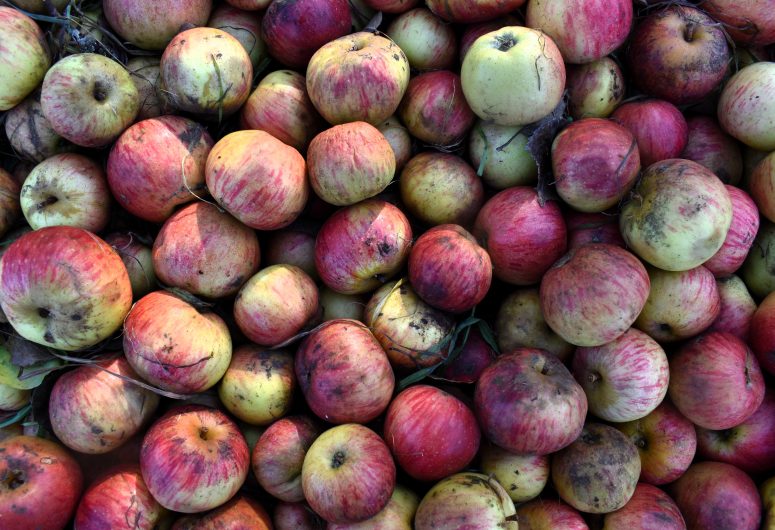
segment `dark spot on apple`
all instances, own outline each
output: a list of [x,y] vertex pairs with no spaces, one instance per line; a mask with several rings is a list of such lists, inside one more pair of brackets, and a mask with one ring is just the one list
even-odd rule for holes
[[28,510],[27,509],[26,507],[22,506],[20,506],[15,503],[11,505],[11,509],[14,513],[19,514],[26,514]]
[[339,450],[341,451],[336,451],[332,457],[331,462],[331,466],[334,470],[340,467],[344,464],[346,460],[346,456],[343,451]]
[[665,323],[659,323],[658,326],[659,330],[663,332],[670,333],[672,330],[671,326],[669,324]]
[[393,248],[394,247],[387,242],[385,241],[378,243],[377,247],[380,254],[383,257],[388,255],[392,252]]
[[51,313],[48,309],[44,308],[38,308],[38,315],[42,318],[47,318],[49,317]]
[[506,34],[496,36],[495,40],[497,45],[496,48],[500,51],[507,51],[516,45],[517,41],[513,34],[509,33],[504,33]]
[[400,56],[397,54],[393,54],[393,56],[394,60],[398,61],[400,60]]
[[204,271],[200,270],[197,271],[199,275],[204,275]]
[[54,343],[54,339],[52,334],[51,331],[47,330],[43,336],[44,340],[50,343]]
[[82,318],[83,317],[79,314],[75,314],[71,315],[71,320],[76,321],[80,321]]
[[187,128],[178,135],[181,142],[185,144],[188,151],[192,153],[202,138],[204,129],[198,124]]
[[7,470],[0,481],[7,487],[12,490],[16,489],[21,486],[25,484],[27,480],[25,471],[20,469],[13,469],[11,470]]
[[96,425],[92,425],[90,430],[92,434],[98,435],[103,433],[104,432],[103,429]]

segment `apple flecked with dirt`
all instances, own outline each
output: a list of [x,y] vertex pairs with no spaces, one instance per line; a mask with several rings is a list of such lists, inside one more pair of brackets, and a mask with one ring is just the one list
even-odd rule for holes
[[257,530],[462,530],[653,529],[775,530],[775,65],[774,1],[542,0],[272,0],[13,0],[0,12],[0,321],[0,530],[251,528]]

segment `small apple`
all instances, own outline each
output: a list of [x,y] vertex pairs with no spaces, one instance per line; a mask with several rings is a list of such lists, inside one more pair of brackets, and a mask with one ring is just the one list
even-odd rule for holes
[[405,12],[396,17],[387,28],[386,33],[405,53],[411,68],[422,71],[449,69],[454,65],[457,53],[457,39],[454,27],[440,18],[424,7],[418,7]]
[[560,528],[564,530],[590,530],[579,511],[558,499],[537,499],[521,505],[517,508],[517,514],[521,530],[552,530]]
[[500,190],[515,186],[529,186],[535,184],[537,177],[537,164],[525,147],[529,138],[523,131],[521,126],[503,126],[482,120],[477,120],[470,132],[468,146],[470,160],[472,165],[481,175],[482,181],[492,188]]
[[480,456],[481,460],[480,465],[483,472],[494,477],[504,488],[515,503],[523,503],[535,498],[542,492],[548,481],[550,473],[549,457],[545,455],[517,454],[504,450],[493,444],[488,443],[482,445]]
[[120,256],[128,272],[134,300],[137,300],[156,288],[157,281],[153,265],[151,247],[143,242],[140,237],[131,232],[114,232],[105,236],[105,240]]
[[588,118],[607,118],[624,99],[625,91],[625,79],[619,66],[611,57],[606,56],[586,64],[569,66],[567,72],[568,105],[570,114],[575,119]]
[[242,44],[249,56],[254,70],[262,60],[268,60],[266,44],[263,39],[261,27],[262,18],[254,12],[245,10],[226,3],[215,6],[206,25],[215,28],[220,29],[232,35]]

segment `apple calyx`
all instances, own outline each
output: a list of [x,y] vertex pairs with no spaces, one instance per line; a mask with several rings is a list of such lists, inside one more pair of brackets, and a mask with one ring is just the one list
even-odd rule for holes
[[512,33],[504,33],[495,37],[496,49],[500,51],[507,51],[512,48],[517,44],[517,40]]
[[14,490],[24,485],[27,481],[26,474],[24,470],[18,469],[13,469],[6,472],[5,476],[0,479],[0,482],[10,490]]
[[339,450],[332,455],[331,461],[331,465],[332,469],[337,469],[344,464],[346,460],[346,456],[343,451]]

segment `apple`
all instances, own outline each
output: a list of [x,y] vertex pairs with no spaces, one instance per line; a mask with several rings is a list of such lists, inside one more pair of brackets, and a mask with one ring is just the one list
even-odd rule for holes
[[273,231],[269,234],[264,248],[263,257],[267,265],[287,264],[296,266],[303,270],[313,280],[318,280],[318,274],[315,265],[314,258],[315,228],[302,224],[298,224],[279,230]]
[[243,223],[252,228],[260,230],[274,230],[288,226],[301,214],[309,194],[309,185],[307,181],[305,160],[297,150],[261,130],[243,130],[227,134],[217,142],[206,158],[205,175],[207,186],[214,199],[226,210]]
[[568,109],[570,114],[574,119],[590,118],[607,118],[624,99],[625,89],[625,80],[619,65],[610,57],[606,56],[591,62],[580,65],[570,65],[567,70]]
[[253,73],[251,59],[241,42],[230,34],[220,29],[201,27],[197,27],[180,32],[174,36],[165,49],[160,62],[162,85],[171,104],[179,110],[208,118],[219,120],[238,111],[250,95]]
[[424,151],[412,157],[405,166],[400,176],[399,187],[403,204],[408,212],[423,222],[432,225],[438,225],[452,223],[469,227],[484,203],[484,188],[474,169],[463,159],[453,154],[434,151]]
[[769,220],[775,222],[775,157],[771,154],[762,159],[747,180],[748,189],[761,214]]
[[25,180],[20,192],[20,204],[28,224],[34,229],[50,226],[66,225],[81,228],[94,233],[102,231],[106,226],[110,217],[111,196],[103,167],[87,156],[74,153],[61,153],[48,158],[34,167]]
[[409,277],[411,284],[423,300],[436,308],[453,313],[461,313],[469,310],[481,302],[489,290],[492,277],[492,264],[489,256],[472,235],[459,225],[446,224],[433,227],[418,238],[411,250],[408,263]]
[[434,376],[446,381],[457,383],[476,383],[484,370],[493,362],[497,356],[495,349],[485,340],[477,327],[471,327],[467,339],[458,355],[435,372]]
[[264,130],[276,138],[303,153],[312,139],[323,127],[323,120],[315,108],[307,93],[305,77],[293,70],[273,70],[262,78],[240,110],[240,123],[243,129]]
[[760,486],[760,492],[765,513],[765,519],[763,522],[763,530],[772,530],[775,526],[775,477],[765,480]]
[[741,470],[729,464],[718,462],[698,462],[691,466],[684,475],[671,486],[671,494],[690,529],[711,528],[719,530],[758,530],[761,519],[762,504],[756,486],[751,478]]
[[395,487],[396,469],[388,448],[378,435],[363,425],[347,423],[329,429],[318,436],[309,448],[304,458],[301,475],[304,496],[314,511],[329,523],[350,523],[359,522],[374,516],[387,505]]
[[12,175],[5,170],[0,169],[0,237],[4,236],[15,223],[17,219],[21,216],[20,193],[21,184],[14,179]]
[[393,150],[396,161],[396,171],[401,171],[412,156],[412,139],[408,131],[398,119],[396,116],[391,116],[377,125],[378,130],[383,134]]
[[197,201],[175,212],[163,225],[154,241],[152,250],[153,268],[158,278],[167,285],[182,288],[194,294],[210,298],[221,298],[235,294],[240,288],[259,268],[260,254],[258,239],[254,231],[210,203]]
[[702,266],[679,272],[666,271],[650,266],[647,269],[651,285],[649,295],[645,305],[635,321],[635,326],[660,342],[671,342],[692,337],[707,329],[720,314],[721,302],[715,277],[709,270]]
[[425,144],[447,148],[461,144],[476,118],[462,92],[460,76],[450,70],[436,70],[419,74],[411,79],[398,109],[398,115],[414,137]]
[[[535,122],[548,115],[560,102],[565,88],[566,74],[562,55],[552,38],[542,32],[520,26],[508,26],[479,37],[471,46],[463,59],[460,74],[463,93],[473,112],[480,118],[501,125],[517,126]],[[497,3],[505,7],[504,2]],[[428,6],[434,10],[432,3]]]
[[622,335],[603,346],[577,348],[572,360],[572,368],[574,376],[584,389],[588,401],[589,411],[601,419],[613,422],[624,422],[636,420],[649,414],[661,403],[667,393],[669,378],[668,358],[660,345],[653,339],[637,329],[631,328]]
[[211,136],[203,126],[187,118],[176,116],[161,116],[138,122],[125,131],[114,144],[108,157],[106,169],[110,189],[117,202],[130,213],[147,221],[161,223],[171,216],[177,206],[196,200],[204,192],[205,178],[205,162],[213,144]]
[[743,160],[740,147],[736,140],[723,131],[716,120],[712,117],[701,115],[687,117],[688,135],[688,141],[680,157],[697,162],[714,172],[725,184],[736,185],[740,182],[743,172]]
[[433,486],[421,500],[416,513],[414,523],[414,530],[432,530],[444,528],[464,528],[472,530],[487,530],[495,528],[506,530],[518,530],[518,524],[514,504],[504,489],[495,479],[480,473],[470,472],[462,472],[447,477]]
[[358,121],[334,126],[325,130],[314,137],[309,146],[306,159],[311,187],[320,198],[329,203],[339,206],[351,205],[381,193],[392,181],[396,171],[395,155],[390,144],[381,132],[374,126],[362,121]]
[[64,57],[52,66],[46,73],[41,90],[41,105],[43,114],[55,132],[75,144],[85,147],[102,147],[112,142],[133,123],[140,109],[140,96],[129,74],[123,65],[107,57],[92,53],[79,53]]
[[463,29],[460,39],[459,50],[458,54],[461,64],[471,46],[479,37],[496,30],[509,26],[524,26],[524,17],[517,13],[508,14],[489,20],[476,23],[466,24]]
[[46,530],[57,530],[65,528],[75,510],[83,488],[83,474],[76,460],[58,443],[42,438],[22,435],[18,435],[0,441],[0,500],[0,518],[3,522],[3,527],[12,530],[31,528]]
[[135,302],[124,323],[123,350],[133,369],[146,381],[165,390],[184,394],[204,391],[214,386],[227,370],[232,356],[232,343],[228,328],[222,319],[214,313],[199,310],[183,299],[167,291],[154,291]]
[[635,137],[637,142],[640,156],[641,166],[646,168],[659,161],[679,157],[687,145],[689,132],[686,120],[679,109],[667,101],[656,99],[646,99],[622,103],[611,115],[611,118],[631,131]]
[[775,132],[771,126],[772,115],[775,110],[775,103],[770,95],[775,85],[775,63],[765,61],[752,64],[741,69],[726,82],[719,98],[717,114],[720,125],[727,133],[748,146],[761,151],[775,151]]
[[377,340],[367,327],[358,321],[340,319],[326,322],[310,333],[301,344],[296,354],[294,364],[298,383],[309,407],[317,416],[331,423],[368,422],[380,415],[387,407],[391,399],[395,384],[395,378],[386,354]]
[[640,171],[640,160],[638,146],[634,136],[629,130],[613,121],[597,118],[584,118],[569,125],[554,138],[551,149],[552,168],[555,180],[555,187],[560,198],[574,209],[584,212],[601,212],[618,204],[634,184]]
[[517,508],[517,514],[521,530],[553,530],[559,528],[566,530],[590,530],[588,526],[579,512],[565,503],[558,499],[537,499],[521,505]]
[[604,516],[602,530],[611,530],[623,528],[649,528],[669,530],[683,530],[687,528],[683,517],[677,505],[669,495],[655,486],[645,483],[638,483],[631,498],[622,508]]
[[762,299],[775,290],[775,224],[765,219],[760,219],[760,227],[745,261],[739,270],[739,274],[754,297]]
[[251,461],[252,469],[260,485],[271,495],[285,502],[299,502],[305,499],[301,484],[301,474],[304,458],[308,449],[321,430],[316,421],[306,416],[289,416],[273,422],[261,435],[252,452]]
[[51,59],[45,34],[32,18],[12,7],[2,6],[0,10],[0,26],[4,28],[4,52],[0,61],[0,78],[4,79],[0,85],[0,111],[8,111],[20,103],[34,90],[39,86],[51,64]]
[[775,374],[775,324],[775,294],[770,294],[764,298],[756,309],[750,321],[750,339],[749,343],[757,358],[762,367],[770,374]]
[[306,72],[307,91],[315,107],[327,122],[335,125],[355,121],[364,121],[373,125],[377,125],[395,113],[409,83],[410,67],[406,56],[399,46],[387,38],[375,33],[358,32],[329,41],[320,47],[309,60]]
[[408,11],[417,5],[420,0],[364,0],[367,6],[368,6],[375,10],[393,14],[399,14]]
[[104,16],[112,28],[124,39],[140,48],[148,50],[163,50],[184,24],[191,24],[195,26],[205,26],[212,8],[212,0],[164,0],[160,1],[150,0],[103,0]]
[[479,22],[492,20],[517,10],[524,5],[526,0],[478,0],[473,3],[467,0],[427,0],[426,3],[430,10],[442,18],[450,22],[468,24],[474,22]]
[[245,344],[235,349],[229,366],[219,383],[218,394],[221,401],[229,412],[240,420],[253,425],[269,425],[276,419],[285,416],[290,410],[296,385],[292,355],[282,350],[267,350],[252,344]]
[[256,11],[264,9],[270,4],[272,0],[226,0],[226,3],[235,7],[245,10]]
[[178,519],[170,530],[205,530],[215,528],[249,528],[253,530],[272,530],[273,528],[270,516],[263,506],[258,501],[241,494],[235,496],[229,501],[204,515],[189,515]]
[[323,530],[327,524],[306,504],[301,502],[293,503],[280,502],[275,507],[273,517],[273,521],[275,530]]
[[151,247],[143,242],[141,237],[131,232],[114,232],[105,236],[105,240],[119,255],[127,270],[129,277],[134,300],[136,300],[155,289],[157,280],[153,266]]
[[328,524],[328,530],[368,530],[376,528],[388,528],[392,530],[413,530],[412,524],[419,501],[417,495],[409,489],[397,484],[390,499],[385,507],[373,517],[361,522],[338,524]]
[[29,96],[6,113],[5,124],[5,133],[12,148],[17,156],[38,163],[54,155],[68,150],[71,145],[55,132],[43,114],[39,94]]
[[138,465],[130,464],[111,468],[88,487],[80,500],[75,514],[74,527],[80,530],[97,530],[103,528],[122,530],[131,530],[137,528],[151,528],[162,522],[167,512],[152,496],[144,482]]
[[558,202],[551,200],[542,203],[535,189],[527,186],[515,186],[501,191],[489,199],[481,208],[474,223],[472,233],[492,259],[494,276],[507,283],[518,285],[531,285],[539,282],[545,273],[566,252],[567,234],[565,223]]
[[628,437],[613,427],[598,423],[587,423],[577,440],[552,457],[551,470],[553,483],[561,499],[580,511],[591,513],[608,513],[621,508],[629,501],[635,490],[641,470],[641,465],[637,449]]
[[485,474],[493,476],[504,488],[515,503],[522,503],[532,500],[542,492],[548,481],[550,473],[549,457],[544,455],[522,454],[515,454],[500,448],[492,444],[488,443],[482,445],[480,453],[480,467]]
[[31,394],[30,390],[24,389],[19,389],[4,383],[0,383],[0,411],[17,411],[21,409],[25,406],[30,403]]
[[306,67],[312,56],[321,46],[350,32],[351,24],[350,6],[347,0],[278,0],[270,3],[264,14],[262,22],[262,33],[270,54],[281,63],[291,68],[300,69]]
[[703,8],[715,19],[721,22],[728,33],[736,42],[746,45],[761,46],[775,43],[775,14],[766,3],[751,2],[736,0],[709,0],[703,4]]
[[144,436],[140,456],[140,465],[143,478],[153,497],[165,508],[182,513],[198,513],[217,507],[231,499],[235,495],[246,479],[250,463],[250,454],[245,440],[236,424],[223,413],[215,409],[198,405],[181,405],[173,408],[155,422]]
[[242,44],[249,56],[254,69],[264,60],[268,60],[266,44],[263,39],[261,25],[262,17],[254,12],[245,10],[226,3],[215,6],[206,25],[215,28],[220,29],[232,35]]
[[702,264],[717,277],[727,276],[737,271],[743,264],[752,246],[760,225],[760,213],[753,199],[745,191],[730,185],[725,185],[732,204],[732,221],[724,242],[718,252]]
[[394,276],[404,265],[408,257],[412,240],[412,230],[408,220],[401,210],[388,202],[376,199],[370,199],[341,209],[327,219],[318,233],[315,244],[315,262],[322,281],[330,288],[342,294],[360,294],[372,291]]
[[653,265],[667,271],[684,271],[697,267],[710,258],[722,247],[732,221],[732,203],[725,185],[708,169],[693,161],[678,159],[668,159],[650,166],[644,171],[629,200],[620,211],[620,229],[627,244],[641,258]]
[[326,321],[340,319],[363,320],[364,309],[368,299],[362,295],[355,294],[351,295],[339,293],[324,285],[319,294],[319,304],[321,312],[321,321]]
[[629,35],[633,19],[633,4],[628,0],[572,0],[560,3],[548,1],[532,0],[527,3],[526,25],[544,32],[555,41],[564,58],[568,63],[583,64],[598,60],[620,47]]
[[104,241],[90,232],[75,227],[58,226],[43,228],[23,235],[9,246],[0,262],[0,304],[5,315],[15,330],[23,337],[33,342],[67,351],[81,350],[93,346],[109,337],[120,328],[130,308],[132,300],[131,286],[127,272],[118,254]]
[[411,284],[404,279],[397,282],[389,282],[375,291],[363,311],[363,321],[381,344],[393,366],[401,370],[413,370],[434,365],[445,359],[448,353],[448,348],[442,346],[442,342],[448,339],[455,326],[454,319],[449,315],[427,304],[420,298]]
[[525,147],[529,138],[523,131],[521,126],[502,126],[494,123],[481,120],[477,120],[470,132],[468,146],[470,162],[481,175],[482,181],[493,189],[500,190],[515,186],[529,186],[535,184],[537,180],[537,167],[535,161]]
[[634,255],[615,245],[591,243],[572,250],[554,264],[542,278],[540,286],[540,298],[543,315],[549,327],[567,342],[577,346],[599,346],[612,341],[626,332],[635,321],[646,303],[650,287],[650,281],[645,267]]
[[127,63],[127,69],[134,84],[138,91],[140,103],[140,109],[137,116],[138,121],[161,116],[170,113],[170,105],[165,94],[162,90],[161,83],[160,56],[137,56],[129,59]]
[[625,248],[626,245],[619,229],[619,215],[608,212],[585,213],[569,210],[564,213],[568,231],[568,246],[569,250],[579,247],[587,243],[607,243]]
[[[745,284],[738,276],[731,275],[717,280],[717,288],[719,295],[721,308],[717,317],[708,329],[712,331],[718,331],[732,333],[747,342],[752,319],[757,309],[757,305]],[[759,361],[764,369],[770,371],[764,358],[760,356]],[[755,342],[751,342],[751,346],[756,352],[757,347]]]
[[418,7],[405,12],[396,17],[387,28],[386,33],[404,52],[411,67],[420,71],[448,69],[454,65],[457,54],[457,39],[454,27],[432,13],[428,8]]
[[656,10],[641,19],[633,31],[627,54],[633,81],[645,93],[665,100],[677,105],[696,103],[716,89],[722,82],[726,74],[731,55],[724,30],[705,12],[692,6],[674,5],[662,10]]
[[752,415],[761,404],[764,397],[765,386],[761,370],[754,354],[742,340],[733,335],[720,332],[707,332],[682,346],[670,359],[670,372],[671,378],[668,391],[671,399],[681,413],[698,426],[706,429],[723,430],[740,424]]
[[555,452],[573,442],[580,435],[587,411],[587,400],[582,388],[574,379],[566,367],[552,354],[539,349],[519,348],[499,356],[482,374],[477,382],[474,395],[475,412],[483,431],[488,440],[511,452],[543,455]]
[[537,348],[551,353],[564,362],[569,359],[575,348],[553,331],[547,324],[544,318],[540,303],[539,289],[534,287],[516,289],[504,298],[497,312],[495,320],[495,332],[498,346],[502,352],[507,352],[520,347]]

